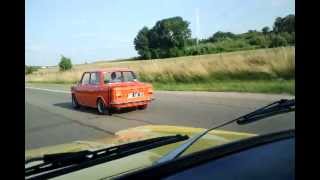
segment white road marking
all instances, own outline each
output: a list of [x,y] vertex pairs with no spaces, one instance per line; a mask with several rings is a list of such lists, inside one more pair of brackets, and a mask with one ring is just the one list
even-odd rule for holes
[[30,87],[24,87],[27,89],[32,89],[46,91],[52,92],[65,93],[70,93],[70,91],[57,90],[51,89],[40,88]]
[[[264,100],[275,99],[277,100],[282,98],[289,99],[295,98],[295,95],[281,94],[273,94],[253,93],[247,93],[227,92],[204,92],[198,91],[200,92],[194,91],[191,92],[187,91],[155,91],[155,94],[161,94],[166,95],[164,94],[179,95],[199,96],[217,97],[221,98],[222,97],[226,97],[231,99],[234,98],[238,98],[243,99],[243,98],[247,99],[251,98],[252,99],[260,99]],[[65,93],[70,93],[70,91],[59,90],[55,89],[48,89],[42,88],[30,87],[26,86],[25,88],[28,89],[32,89],[46,91],[50,92]]]

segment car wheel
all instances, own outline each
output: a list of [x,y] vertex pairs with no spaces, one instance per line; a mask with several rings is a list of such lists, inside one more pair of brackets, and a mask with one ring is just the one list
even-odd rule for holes
[[111,115],[110,111],[108,111],[110,110],[106,108],[104,103],[100,98],[97,102],[97,108],[98,114],[102,114],[100,115],[106,114]]
[[138,107],[139,110],[143,110],[147,108],[147,105],[143,105]]
[[80,108],[80,106],[75,96],[76,95],[72,95],[72,106],[75,110],[76,109]]

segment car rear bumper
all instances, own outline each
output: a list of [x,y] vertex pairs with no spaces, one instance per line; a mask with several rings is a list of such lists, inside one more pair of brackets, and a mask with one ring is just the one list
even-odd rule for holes
[[121,103],[115,103],[117,102],[110,103],[110,106],[113,108],[122,108],[135,107],[145,105],[149,103],[154,100],[156,99],[153,98],[149,100],[140,101],[136,101]]

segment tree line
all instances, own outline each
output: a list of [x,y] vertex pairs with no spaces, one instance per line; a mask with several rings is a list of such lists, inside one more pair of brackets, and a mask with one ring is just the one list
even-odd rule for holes
[[[66,57],[62,55],[61,56],[60,61],[58,65],[59,67],[59,71],[66,71],[72,69],[72,63],[71,59]],[[26,75],[31,74],[41,68],[38,66],[31,66],[25,65],[25,73]]]
[[228,52],[232,51],[265,48],[269,48],[282,46],[295,45],[295,15],[289,15],[282,18],[280,17],[275,19],[272,29],[268,27],[263,27],[260,31],[256,30],[249,30],[248,32],[240,34],[236,34],[229,32],[218,31],[208,38],[202,39],[191,38],[191,30],[188,28],[190,23],[184,20],[180,17],[175,17],[164,19],[159,21],[150,29],[145,26],[139,31],[134,40],[135,49],[136,49],[139,55],[139,59],[149,59],[173,57],[214,53]]
[[31,74],[39,69],[39,67],[35,66],[31,66],[25,65],[25,74]]

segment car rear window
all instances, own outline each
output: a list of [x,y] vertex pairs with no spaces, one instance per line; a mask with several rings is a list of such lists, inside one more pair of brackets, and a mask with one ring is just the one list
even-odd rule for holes
[[108,72],[105,74],[105,78],[104,82],[107,83],[108,83],[122,82],[122,76],[120,71],[116,71],[118,72]]
[[131,71],[117,71],[113,72],[106,72],[104,77],[104,81],[105,85],[107,83],[124,82],[131,82],[135,80],[136,78],[135,74]]

